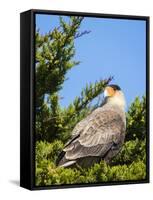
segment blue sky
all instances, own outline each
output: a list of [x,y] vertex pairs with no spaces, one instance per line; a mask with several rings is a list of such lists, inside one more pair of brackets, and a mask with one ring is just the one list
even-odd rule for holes
[[[82,89],[87,83],[94,82],[99,79],[106,78],[110,76],[114,76],[112,83],[120,86],[124,93],[127,101],[127,106],[129,106],[136,96],[141,96],[145,94],[146,90],[146,22],[142,20],[113,19],[104,18],[95,18],[85,17],[81,25],[80,31],[88,30],[92,32],[76,39],[75,42],[76,54],[74,59],[77,61],[81,61],[80,65],[73,68],[68,72],[67,77],[69,78],[64,84],[63,88],[60,92],[60,96],[64,98],[60,101],[62,106],[68,106],[73,100],[77,96],[79,96]],[[59,25],[59,16],[36,14],[36,29],[40,28],[39,29],[41,34],[44,34],[51,30]]]

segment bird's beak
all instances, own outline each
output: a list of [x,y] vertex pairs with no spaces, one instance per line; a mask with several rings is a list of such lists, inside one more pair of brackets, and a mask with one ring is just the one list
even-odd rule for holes
[[109,95],[106,89],[105,88],[103,95],[104,93],[104,98],[108,97]]

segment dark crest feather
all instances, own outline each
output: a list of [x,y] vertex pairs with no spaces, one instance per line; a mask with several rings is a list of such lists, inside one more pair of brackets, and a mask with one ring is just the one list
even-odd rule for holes
[[114,88],[112,89],[116,90],[121,90],[121,89],[118,85],[112,84],[107,86]]

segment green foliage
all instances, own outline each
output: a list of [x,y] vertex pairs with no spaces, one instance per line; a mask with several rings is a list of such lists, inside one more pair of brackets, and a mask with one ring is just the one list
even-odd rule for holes
[[[90,168],[86,169],[77,168],[71,169],[67,168],[67,169],[60,167],[56,167],[55,163],[58,156],[64,145],[61,140],[55,141],[51,143],[45,142],[40,141],[36,143],[36,185],[43,185],[41,186],[56,184],[68,184],[95,183],[111,181],[137,180],[142,180],[146,178],[146,140],[141,138],[140,136],[140,140],[137,136],[136,139],[126,140],[121,150],[117,156],[113,159],[111,163],[107,164],[103,161],[98,164],[96,164]],[[128,116],[131,120],[136,117],[140,108],[139,104],[135,107],[135,111],[134,115],[130,115],[131,107],[133,110],[133,105],[137,105],[135,103],[136,100],[137,103],[138,99],[137,97],[127,112]],[[133,121],[132,126],[128,123],[127,130],[131,129],[137,125],[138,121]],[[140,102],[143,107],[142,112],[144,112],[145,106],[145,97]],[[138,115],[141,115],[140,111]],[[140,134],[138,131],[138,136]]]
[[36,164],[40,165],[38,164],[44,159],[48,160],[46,159],[48,159],[53,162],[55,162],[59,153],[61,152],[64,146],[62,142],[63,141],[56,140],[52,143],[45,142],[39,141],[41,142],[36,142]]
[[83,19],[82,17],[70,17],[68,22],[64,22],[63,18],[59,18],[59,27],[55,27],[52,31],[44,35],[41,35],[38,30],[36,34],[36,121],[35,125],[36,129],[36,142],[35,147],[36,151],[35,164],[36,168],[35,181],[37,186],[53,185],[58,184],[69,184],[90,183],[94,183],[112,181],[135,180],[145,179],[146,175],[146,99],[144,96],[141,100],[137,97],[131,105],[127,113],[127,128],[125,142],[121,150],[115,158],[108,165],[103,161],[87,169],[77,168],[72,169],[68,168],[57,167],[55,164],[59,154],[63,148],[65,143],[69,138],[74,127],[79,121],[85,117],[94,109],[101,104],[97,101],[94,106],[91,102],[102,93],[105,87],[112,79],[112,77],[92,83],[88,83],[85,88],[82,89],[80,96],[75,98],[73,102],[66,108],[62,108],[60,105],[60,100],[59,91],[62,89],[64,81],[66,81],[66,74],[70,69],[79,64],[79,61],[74,61],[75,51],[74,40],[85,34],[79,32],[80,26]]
[[126,136],[126,140],[140,139],[142,140],[145,139],[146,133],[146,99],[143,95],[142,100],[142,101],[137,97],[130,107],[127,113],[127,127],[128,127]]
[[125,142],[124,146],[123,147],[117,156],[112,160],[112,164],[114,165],[114,164],[118,165],[117,164],[123,165],[124,164],[130,164],[132,162],[141,160],[145,162],[146,160],[146,141],[144,140],[140,141],[142,140],[135,139],[137,140],[133,140]]
[[[61,129],[61,119],[60,115],[62,111],[59,106],[59,97],[57,92],[62,88],[62,84],[64,83],[66,74],[71,68],[80,63],[72,60],[75,54],[74,41],[74,37],[78,29],[83,18],[81,17],[71,17],[69,24],[65,23],[61,17],[60,20],[60,25],[57,29],[56,27],[48,33],[44,35],[40,35],[39,31],[37,31],[36,36],[36,134],[37,140],[41,140],[39,139],[50,141],[58,137],[56,134],[57,132],[58,136]],[[54,135],[48,134],[50,133],[54,133]],[[47,98],[47,104],[45,101]],[[50,107],[46,106],[50,104]]]
[[75,51],[74,40],[90,32],[86,31],[79,34],[79,30],[83,17],[69,17],[69,22],[65,22],[61,16],[59,19],[59,27],[55,27],[52,31],[44,35],[40,35],[39,30],[36,33],[36,140],[45,140],[49,142],[59,139],[63,141],[67,141],[74,126],[79,121],[84,117],[91,111],[90,104],[92,100],[102,93],[105,86],[111,81],[112,77],[104,80],[100,80],[93,83],[87,84],[85,88],[82,91],[79,97],[76,97],[72,103],[66,108],[60,108],[60,99],[59,92],[62,88],[64,81],[66,81],[66,75],[69,70],[75,66],[79,64],[79,62],[73,60],[75,55]]
[[71,23],[67,24],[60,18],[60,25],[58,28],[54,28],[54,30],[49,32],[49,33],[44,35],[40,35],[39,30],[36,34],[36,102],[37,106],[40,107],[43,102],[44,95],[47,94],[49,95],[54,93],[60,90],[62,84],[65,80],[65,76],[68,71],[69,70],[74,66],[78,64],[79,64],[79,62],[73,61],[72,58],[73,58],[75,54],[74,41],[74,37],[78,29],[83,18],[81,17],[72,17],[70,18],[70,22]]
[[101,161],[100,164],[96,164],[92,167],[89,169],[84,170],[72,169],[56,168],[56,167],[52,162],[48,161],[42,163],[42,168],[37,168],[36,173],[36,184],[37,186],[42,185],[40,186],[52,185],[71,184],[92,183],[97,183],[108,182],[117,181],[136,180],[140,180],[145,179],[146,175],[146,167],[144,163],[142,161],[134,162],[129,165],[125,165],[111,166],[107,165],[104,161]]

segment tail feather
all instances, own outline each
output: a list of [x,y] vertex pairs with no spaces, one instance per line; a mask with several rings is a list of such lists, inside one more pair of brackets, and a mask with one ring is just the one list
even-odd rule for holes
[[57,159],[56,164],[57,166],[66,167],[72,167],[70,166],[76,163],[76,161],[74,160],[70,160],[66,159],[65,154],[67,152],[63,151],[59,154],[59,155]]
[[62,167],[66,167],[64,168],[69,167],[70,167],[74,165],[75,163],[76,165],[76,161],[74,160],[70,161],[68,161],[60,165],[57,166]]

